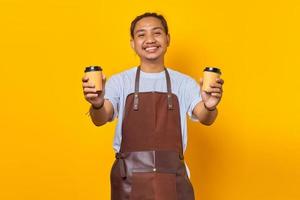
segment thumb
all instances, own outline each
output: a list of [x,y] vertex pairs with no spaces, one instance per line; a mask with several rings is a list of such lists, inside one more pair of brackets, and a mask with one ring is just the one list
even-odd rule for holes
[[202,88],[203,84],[203,78],[200,78],[200,85]]
[[102,75],[102,85],[105,86],[106,81],[106,77],[103,73]]

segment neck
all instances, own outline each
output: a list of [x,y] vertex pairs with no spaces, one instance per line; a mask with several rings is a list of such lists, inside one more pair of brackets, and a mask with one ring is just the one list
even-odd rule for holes
[[162,60],[163,61],[159,60],[161,61],[141,61],[141,62],[140,66],[142,71],[144,72],[153,73],[161,72],[163,71],[165,66],[164,65],[164,61]]

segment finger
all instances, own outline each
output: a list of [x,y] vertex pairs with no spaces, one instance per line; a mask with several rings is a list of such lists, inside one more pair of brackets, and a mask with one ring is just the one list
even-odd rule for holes
[[85,93],[83,94],[92,93],[96,93],[97,92],[96,88],[84,88],[83,92]]
[[221,93],[222,91],[222,89],[220,88],[211,88],[210,92],[213,93]]
[[210,87],[213,88],[221,88],[222,86],[222,84],[218,83],[214,83],[210,84]]
[[95,88],[95,85],[92,83],[85,82],[82,84],[83,88]]
[[220,78],[217,78],[216,81],[217,83],[224,84],[224,80]]
[[91,99],[97,97],[98,97],[98,96],[97,92],[96,94],[90,93],[85,95],[86,99]]
[[85,76],[82,78],[82,82],[88,82],[89,78],[86,76]]
[[220,98],[222,96],[221,93],[211,93],[211,96],[218,97]]

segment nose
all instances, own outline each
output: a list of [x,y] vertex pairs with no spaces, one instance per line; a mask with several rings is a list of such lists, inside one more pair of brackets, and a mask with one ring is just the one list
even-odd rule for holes
[[149,43],[154,43],[155,42],[155,38],[150,34],[151,35],[146,36],[146,41],[144,42]]

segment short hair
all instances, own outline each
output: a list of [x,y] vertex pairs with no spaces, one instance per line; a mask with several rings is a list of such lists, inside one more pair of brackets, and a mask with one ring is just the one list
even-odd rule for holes
[[166,34],[170,34],[169,33],[167,22],[163,16],[154,12],[150,13],[151,12],[147,12],[143,14],[136,17],[131,23],[130,29],[130,33],[132,38],[134,37],[134,30],[137,23],[139,21],[144,18],[148,17],[152,17],[156,18],[160,20]]

